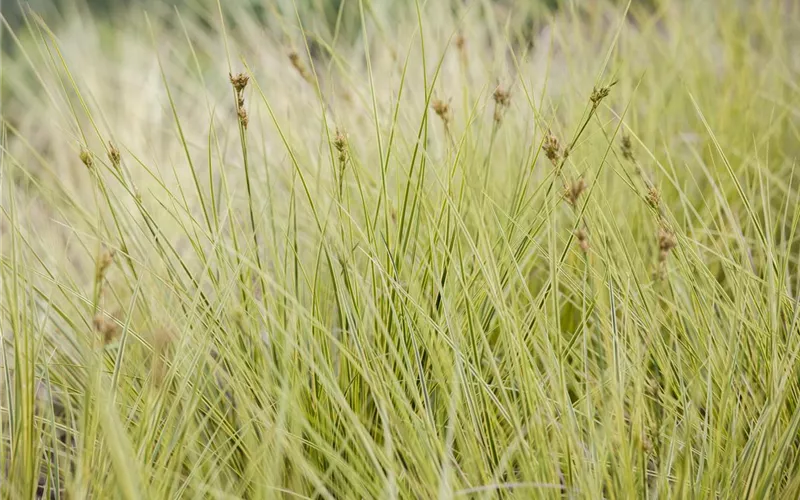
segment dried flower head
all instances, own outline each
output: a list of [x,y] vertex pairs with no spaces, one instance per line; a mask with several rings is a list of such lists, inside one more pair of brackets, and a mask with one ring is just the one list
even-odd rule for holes
[[114,320],[107,317],[102,313],[97,313],[93,319],[93,327],[96,332],[100,334],[103,345],[108,345],[118,336],[119,330],[119,326]]
[[248,126],[249,120],[246,109],[242,106],[240,106],[237,111],[237,114],[242,125],[245,130]]
[[654,186],[649,188],[647,196],[647,201],[650,206],[655,209],[659,209],[661,199],[659,190]]
[[654,277],[659,280],[664,278],[666,276],[667,268],[667,260],[670,253],[677,245],[677,240],[673,232],[663,226],[659,228],[658,238],[659,252],[657,268],[654,272]]
[[495,102],[498,106],[506,107],[510,105],[510,99],[511,95],[509,90],[505,89],[501,86],[498,85],[495,90],[493,94],[493,98]]
[[455,39],[455,45],[457,49],[460,63],[465,70],[469,64],[469,59],[466,46],[466,37],[460,32]]
[[589,245],[587,232],[584,228],[580,228],[575,232],[575,236],[578,242],[578,244],[583,253],[587,253],[589,249]]
[[103,280],[107,272],[108,268],[112,265],[114,258],[115,254],[115,250],[111,249],[103,249],[97,259],[96,264],[96,273],[95,278],[98,283]]
[[237,115],[243,128],[247,128],[249,121],[247,112],[244,106],[245,102],[244,95],[244,91],[249,81],[249,76],[243,73],[239,73],[236,75],[229,75],[231,83],[235,89],[237,101]]
[[246,87],[249,81],[249,76],[244,73],[239,73],[235,75],[229,73],[230,81],[237,93],[241,93]]
[[338,151],[339,155],[338,157],[340,162],[345,162],[347,158],[347,136],[338,129],[337,129],[333,140],[333,144],[334,148]]
[[665,262],[671,250],[675,248],[677,244],[676,235],[666,228],[662,227],[659,230],[658,240],[659,246],[659,262]]
[[565,197],[570,204],[574,206],[578,199],[585,189],[586,185],[584,180],[581,176],[569,186],[565,191]]
[[309,83],[313,81],[310,74],[305,65],[298,52],[294,50],[289,52],[288,56],[292,65],[301,77]]
[[93,165],[93,157],[91,152],[86,148],[82,146],[79,155],[80,159],[88,169],[92,169]]
[[460,33],[456,36],[455,41],[455,45],[459,51],[463,51],[465,48],[466,41],[465,36],[461,33]]
[[548,131],[544,139],[542,148],[546,156],[553,164],[557,164],[560,157],[560,145],[557,137]]
[[449,103],[443,101],[439,99],[434,99],[431,105],[431,107],[440,118],[446,126],[450,123],[452,116],[452,111],[450,107]]
[[634,160],[632,149],[632,143],[631,139],[629,135],[626,134],[622,136],[621,143],[621,149],[622,155],[625,160],[632,161]]
[[610,94],[610,89],[616,84],[616,80],[607,86],[602,87],[598,88],[594,88],[590,96],[590,101],[592,102],[593,108],[597,108],[602,101]]
[[120,165],[121,159],[121,155],[119,149],[115,146],[113,142],[109,141],[108,157],[113,167],[118,168]]
[[510,91],[498,85],[493,93],[493,97],[495,104],[494,121],[499,124],[502,120],[503,113],[510,105],[510,100],[511,96]]

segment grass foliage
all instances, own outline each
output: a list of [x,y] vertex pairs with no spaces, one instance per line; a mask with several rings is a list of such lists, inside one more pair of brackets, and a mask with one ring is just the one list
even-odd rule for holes
[[800,303],[798,154],[800,141],[800,6],[790,1],[563,2],[558,11],[525,2],[440,1],[390,2],[347,0],[318,9],[288,1],[265,2],[259,14],[235,2],[195,2],[177,10],[138,3],[100,23],[84,10],[49,22],[28,11],[19,29],[4,28],[2,135],[0,469],[2,498],[677,498],[797,498],[800,494]]

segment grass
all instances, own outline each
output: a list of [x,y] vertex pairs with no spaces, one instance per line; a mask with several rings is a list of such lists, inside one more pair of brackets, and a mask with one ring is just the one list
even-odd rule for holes
[[793,2],[659,1],[652,5],[566,2],[556,11],[514,3],[437,1],[400,4],[347,0],[334,13],[310,3],[270,2],[260,16],[237,4],[197,2],[177,10],[137,5],[102,22],[85,10],[48,22],[29,10],[20,28],[4,27],[2,143],[0,465],[2,498],[797,498],[800,494],[800,303],[798,153],[800,8]]

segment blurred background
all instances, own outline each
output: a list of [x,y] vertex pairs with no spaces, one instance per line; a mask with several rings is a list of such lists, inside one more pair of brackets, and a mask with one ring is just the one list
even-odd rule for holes
[[[98,19],[109,19],[130,11],[137,12],[178,8],[182,12],[203,12],[216,7],[216,0],[33,0],[26,1],[13,0],[0,0],[0,10],[7,21],[14,29],[24,22],[24,9],[29,8],[44,18],[49,24],[58,23],[59,19],[68,18],[72,13],[89,12]],[[223,8],[246,9],[250,10],[254,16],[263,20],[273,14],[293,14],[296,5],[301,14],[311,12],[324,12],[331,22],[335,22],[338,13],[344,3],[342,19],[345,26],[358,14],[358,2],[343,0],[227,0],[222,2]],[[504,12],[514,9],[529,12],[536,17],[559,9],[578,5],[582,8],[589,7],[596,2],[578,2],[566,0],[481,0],[477,2],[464,0],[463,5],[481,6],[485,8],[489,6]],[[364,2],[365,9],[410,8],[415,4],[410,0],[396,1],[390,0],[368,0]],[[652,7],[659,0],[640,0],[632,7],[648,6]],[[627,3],[621,0],[612,0],[604,3]]]
[[[18,25],[22,20],[22,12],[26,6],[46,17],[50,17],[49,21],[73,11],[87,10],[98,16],[106,16],[135,7],[142,9],[158,8],[166,6],[190,10],[204,9],[216,4],[216,0],[160,0],[156,2],[145,0],[31,0],[24,2],[17,0],[0,0],[0,9],[11,25]],[[296,4],[300,10],[322,11],[335,16],[344,1],[353,13],[357,13],[358,1],[334,0],[227,0],[222,2],[223,7],[249,8],[257,15],[274,9],[280,12],[291,12]],[[508,7],[512,4],[527,4],[535,8],[556,9],[563,0],[528,0],[521,2],[514,0],[483,0],[482,3]],[[396,2],[389,0],[371,0],[364,2],[367,7],[379,5],[383,7],[390,4],[413,6],[415,2],[407,0]]]

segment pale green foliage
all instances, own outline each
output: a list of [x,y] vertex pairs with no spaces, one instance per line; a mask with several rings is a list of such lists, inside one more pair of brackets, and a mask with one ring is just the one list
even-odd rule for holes
[[798,188],[800,11],[796,2],[664,1],[653,7],[567,1],[559,11],[532,24],[523,4],[446,1],[396,5],[350,0],[360,26],[343,32],[330,12],[293,17],[284,4],[266,24],[230,5],[143,14],[139,5],[110,29],[83,15],[49,26],[31,13],[5,56],[2,150],[2,381],[0,385],[0,490],[4,498],[32,498],[40,486],[74,498],[498,498],[615,498],[645,495],[662,498],[797,498],[800,494]]

